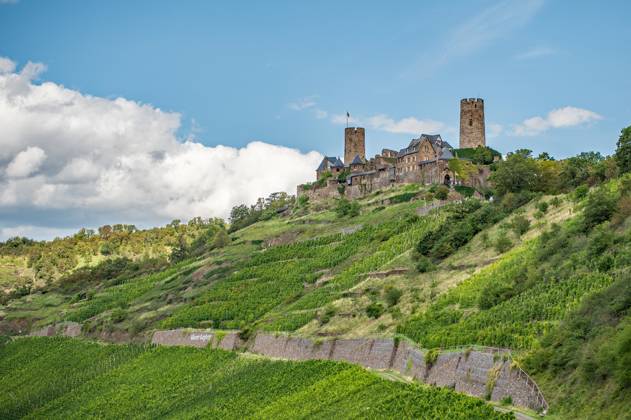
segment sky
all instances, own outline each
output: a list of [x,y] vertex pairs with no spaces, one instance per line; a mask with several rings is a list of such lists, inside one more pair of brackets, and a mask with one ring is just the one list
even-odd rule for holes
[[546,0],[408,1],[268,1],[194,1],[0,0],[0,241],[17,234],[44,240],[109,223],[131,223],[143,228],[163,224],[175,218],[227,217],[231,207],[277,191],[295,192],[296,184],[311,180],[322,155],[343,156],[343,132],[347,110],[351,115],[351,124],[366,127],[367,154],[372,155],[384,148],[401,148],[420,133],[439,134],[453,145],[458,145],[459,99],[478,96],[485,100],[487,144],[504,153],[522,147],[561,158],[592,150],[611,155],[621,128],[631,125],[631,53],[631,25],[627,24],[631,9],[629,1]]

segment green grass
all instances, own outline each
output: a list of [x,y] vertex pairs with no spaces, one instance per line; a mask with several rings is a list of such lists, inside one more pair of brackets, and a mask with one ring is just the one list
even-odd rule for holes
[[55,419],[98,417],[103,418],[322,418],[392,418],[463,419],[512,418],[512,414],[501,414],[482,401],[443,389],[386,380],[361,368],[344,363],[324,361],[290,362],[243,356],[218,350],[168,347],[144,347],[132,345],[104,345],[78,340],[59,338],[28,338],[17,340],[0,347],[0,417],[9,419],[21,417]]

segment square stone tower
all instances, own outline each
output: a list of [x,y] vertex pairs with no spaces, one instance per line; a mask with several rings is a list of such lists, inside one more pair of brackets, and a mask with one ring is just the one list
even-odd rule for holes
[[365,160],[365,129],[360,127],[346,127],[345,132],[344,164],[349,165],[353,160],[356,155],[359,155],[362,160]]
[[484,101],[479,98],[466,98],[461,100],[460,107],[460,148],[475,148],[479,146],[486,146],[485,135]]

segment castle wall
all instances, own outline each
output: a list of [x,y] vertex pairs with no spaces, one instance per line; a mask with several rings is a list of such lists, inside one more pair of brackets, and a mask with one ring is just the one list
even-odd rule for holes
[[486,145],[485,134],[484,101],[479,98],[461,99],[460,110],[460,148],[473,148]]

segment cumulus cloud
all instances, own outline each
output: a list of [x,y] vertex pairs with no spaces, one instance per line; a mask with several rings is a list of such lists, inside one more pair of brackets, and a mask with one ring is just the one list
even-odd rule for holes
[[[425,133],[429,134],[438,133],[442,130],[447,130],[448,128],[444,123],[428,119],[418,119],[414,117],[408,117],[396,120],[384,114],[378,114],[373,116],[363,117],[353,117],[349,118],[348,122],[354,124],[363,125],[369,128],[399,134],[418,134]],[[346,114],[340,114],[331,116],[331,121],[336,124],[346,124]]]
[[[176,133],[180,126],[180,114],[123,98],[110,99],[87,95],[51,82],[33,83],[46,67],[36,63],[27,64],[18,72],[3,60],[5,71],[0,78],[0,228],[19,235],[20,226],[37,226],[24,231],[45,234],[61,228],[95,227],[97,213],[100,221],[132,223],[142,226],[150,226],[176,218],[187,219],[194,216],[211,217],[227,217],[233,205],[255,202],[257,198],[278,191],[295,192],[295,186],[312,178],[314,169],[322,158],[318,152],[302,153],[295,149],[254,141],[240,149],[221,145],[209,147],[192,138],[178,140]],[[53,214],[82,225],[60,226],[37,219]]]
[[27,147],[25,150],[17,154],[7,167],[6,172],[7,176],[13,178],[28,176],[37,171],[46,158],[46,153],[40,147]]
[[540,134],[552,128],[568,127],[582,125],[603,119],[602,116],[592,111],[585,109],[569,106],[556,109],[549,112],[546,117],[537,116],[529,118],[518,124],[513,127],[513,135],[520,136],[532,136]]
[[4,74],[13,72],[15,69],[16,65],[13,61],[9,59],[4,57],[0,57],[0,74]]

